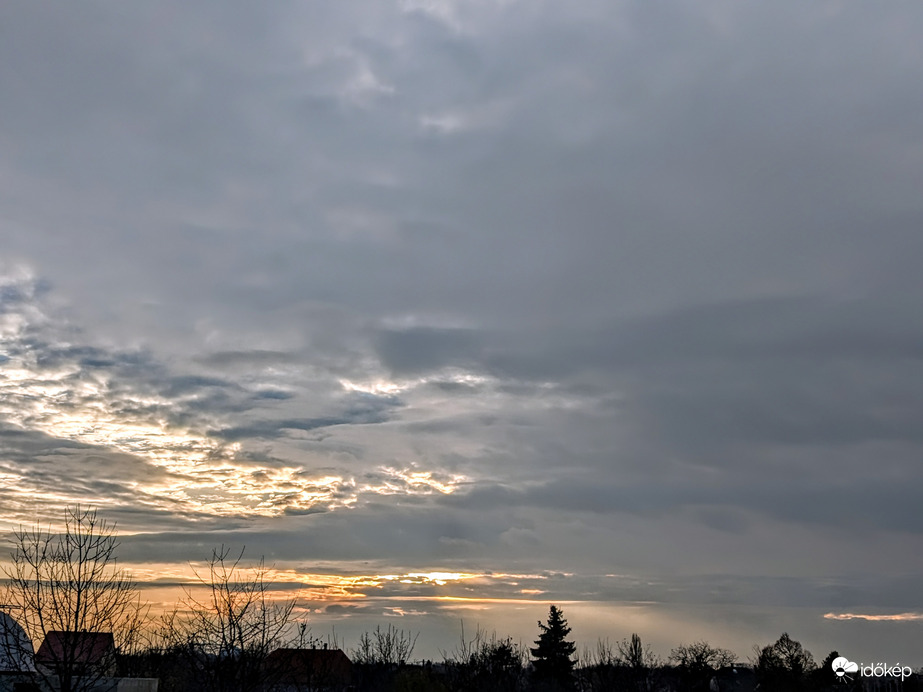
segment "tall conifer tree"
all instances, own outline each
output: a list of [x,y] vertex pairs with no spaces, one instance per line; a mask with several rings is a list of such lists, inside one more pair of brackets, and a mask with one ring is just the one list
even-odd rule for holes
[[573,689],[573,672],[574,662],[572,657],[576,650],[576,645],[566,639],[571,630],[563,616],[563,612],[554,605],[551,604],[547,624],[537,622],[540,629],[539,638],[535,641],[536,647],[530,649],[533,658],[534,674],[537,682],[546,684],[553,689]]

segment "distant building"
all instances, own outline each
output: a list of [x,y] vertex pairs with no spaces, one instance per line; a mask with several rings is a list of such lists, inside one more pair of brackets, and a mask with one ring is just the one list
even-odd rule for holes
[[339,690],[346,689],[354,683],[355,675],[352,662],[341,649],[308,649],[280,648],[270,653],[266,659],[267,673],[274,682],[272,689],[276,692],[300,692],[304,690]]

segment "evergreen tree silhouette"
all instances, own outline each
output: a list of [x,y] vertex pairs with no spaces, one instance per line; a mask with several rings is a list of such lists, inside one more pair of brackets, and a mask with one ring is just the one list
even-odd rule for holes
[[540,629],[539,638],[535,641],[536,647],[530,649],[533,659],[535,681],[540,685],[539,689],[562,690],[573,689],[573,672],[574,662],[571,657],[576,652],[576,645],[566,639],[571,630],[563,616],[563,611],[551,604],[547,624],[537,622]]

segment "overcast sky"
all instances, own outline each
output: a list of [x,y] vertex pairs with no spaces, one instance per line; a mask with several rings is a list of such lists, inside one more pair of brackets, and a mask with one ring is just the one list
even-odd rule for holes
[[304,586],[314,632],[355,632],[389,622],[424,633],[423,656],[453,647],[460,619],[529,641],[551,602],[562,604],[579,641],[641,633],[660,652],[701,637],[745,656],[787,631],[821,658],[833,647],[856,660],[923,663],[923,472],[923,89],[923,6],[918,3],[447,0],[317,1],[165,0],[156,3],[12,1],[0,8],[0,529],[53,517],[67,503],[95,504],[125,532],[121,557],[143,581],[172,581],[221,542],[266,555],[292,587]]

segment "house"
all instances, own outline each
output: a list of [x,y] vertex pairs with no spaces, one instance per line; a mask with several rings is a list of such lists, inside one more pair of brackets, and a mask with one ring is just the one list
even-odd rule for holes
[[115,673],[115,656],[116,652],[113,635],[109,632],[74,632],[48,631],[34,659],[36,667],[42,672],[48,675],[59,675],[66,670],[75,675],[86,676],[112,677]]
[[33,670],[33,644],[22,626],[6,612],[0,610],[0,672],[20,672]]
[[23,629],[8,615],[0,610],[0,692],[37,692],[50,686],[53,690],[58,684],[58,676],[66,671],[73,675],[84,679],[82,687],[91,692],[157,692],[158,680],[153,678],[114,678],[116,650],[112,633],[49,631],[38,651],[33,657],[31,642]]
[[341,649],[312,649],[280,648],[271,652],[266,659],[267,673],[272,680],[274,692],[304,692],[318,690],[340,690],[348,688],[356,680],[352,662]]

